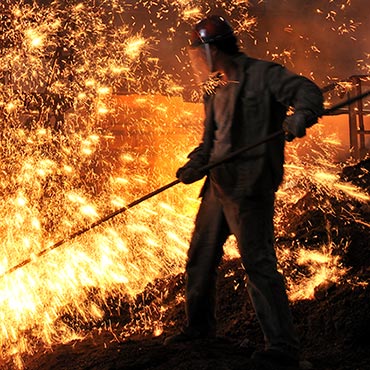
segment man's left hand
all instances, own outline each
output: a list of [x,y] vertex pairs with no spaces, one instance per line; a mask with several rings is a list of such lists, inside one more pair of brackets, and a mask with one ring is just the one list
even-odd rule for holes
[[190,184],[197,181],[201,179],[206,175],[205,172],[201,171],[198,169],[192,167],[186,166],[179,168],[176,173],[176,177],[183,183],[186,184]]

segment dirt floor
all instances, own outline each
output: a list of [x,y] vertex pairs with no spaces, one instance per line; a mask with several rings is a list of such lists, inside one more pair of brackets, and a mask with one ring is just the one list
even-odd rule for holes
[[[42,349],[31,357],[24,359],[26,370],[120,370],[243,370],[271,370],[273,368],[254,363],[250,358],[250,348],[241,348],[240,343],[247,337],[251,345],[261,349],[263,339],[251,305],[246,297],[245,276],[239,260],[224,260],[220,269],[218,315],[220,337],[212,341],[200,341],[189,344],[162,346],[165,336],[178,331],[184,319],[183,300],[184,278],[183,274],[154,282],[134,301],[118,301],[112,292],[111,302],[106,309],[106,315],[99,328],[85,328],[85,339],[47,349]],[[320,370],[370,370],[370,286],[366,285],[370,276],[370,205],[360,202],[327,198],[333,210],[328,214],[323,207],[316,207],[318,194],[314,187],[296,205],[285,213],[287,229],[277,240],[277,246],[289,244],[293,250],[299,248],[300,241],[313,241],[307,244],[314,250],[320,242],[330,239],[335,245],[344,240],[350,240],[349,246],[333,251],[340,257],[344,267],[349,269],[345,279],[339,283],[326,282],[317,288],[313,299],[298,300],[290,304],[303,347],[301,368]],[[370,193],[370,159],[355,166],[345,168],[341,176],[343,180],[350,181]],[[155,337],[146,330],[145,322],[163,322],[163,333]],[[129,327],[135,327],[136,334],[123,334],[124,328],[129,331]],[[285,273],[299,273],[299,269],[292,269]],[[64,317],[63,320],[70,320],[73,326],[73,318]],[[159,310],[160,305],[168,310]],[[297,218],[297,207],[301,210]],[[139,335],[137,328],[142,325]]]

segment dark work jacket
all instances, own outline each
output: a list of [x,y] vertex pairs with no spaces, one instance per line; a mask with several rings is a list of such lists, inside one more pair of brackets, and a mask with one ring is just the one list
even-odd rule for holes
[[[321,91],[311,80],[293,73],[276,63],[250,58],[242,53],[235,55],[234,60],[238,67],[238,78],[239,82],[236,92],[230,102],[233,119],[231,129],[231,152],[263,140],[266,136],[282,129],[282,125],[289,107],[293,107],[295,112],[302,111],[309,117],[322,115],[323,99]],[[285,141],[284,134],[251,150],[245,152],[229,162],[220,165],[212,169],[209,174],[205,186],[211,181],[216,187],[220,196],[225,195],[237,199],[245,196],[277,190],[283,178],[284,151]],[[199,168],[208,164],[212,150],[216,128],[213,109],[214,94],[205,97],[205,113],[204,128],[202,140],[198,147],[189,154],[190,159],[186,166]]]

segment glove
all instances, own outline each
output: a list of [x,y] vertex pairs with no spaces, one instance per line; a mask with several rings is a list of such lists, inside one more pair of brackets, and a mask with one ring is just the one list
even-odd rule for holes
[[296,137],[300,138],[305,136],[306,134],[306,115],[302,112],[296,112],[296,113],[292,115],[287,117],[283,123],[283,128],[286,133],[285,137],[287,141],[291,141]]
[[201,179],[205,176],[205,173],[195,168],[191,167],[182,167],[177,170],[176,175],[176,176],[182,183],[186,184],[190,184],[197,181]]

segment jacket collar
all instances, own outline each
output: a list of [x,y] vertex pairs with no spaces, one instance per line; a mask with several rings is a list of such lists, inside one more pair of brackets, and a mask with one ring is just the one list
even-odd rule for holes
[[[249,59],[246,54],[240,52],[233,57],[233,61],[234,61],[237,67],[237,86],[234,90],[233,96],[231,100],[232,110],[231,114],[234,116],[235,106],[245,81],[247,77],[247,68]],[[206,109],[208,116],[213,116],[213,103],[215,94],[212,94],[205,97]]]

